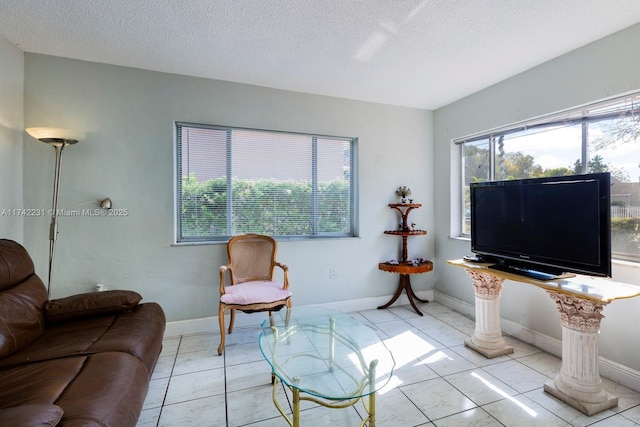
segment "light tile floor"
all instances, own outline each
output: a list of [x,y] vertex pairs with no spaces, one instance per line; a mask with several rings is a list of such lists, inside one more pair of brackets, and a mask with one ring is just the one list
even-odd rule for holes
[[[396,306],[386,310],[369,310],[350,313],[359,321],[375,329],[396,358],[396,368],[390,384],[377,394],[377,426],[580,426],[617,427],[640,426],[640,394],[603,378],[606,390],[619,397],[619,406],[589,417],[543,392],[543,384],[558,374],[561,364],[560,359],[511,337],[504,337],[516,350],[513,354],[488,360],[465,347],[462,341],[473,333],[474,321],[438,303],[432,302],[420,306],[425,315],[420,317],[408,306]],[[277,411],[271,399],[270,367],[263,358],[257,344],[263,314],[252,314],[257,318],[255,327],[238,328],[228,337],[224,356],[217,356],[218,334],[191,335],[165,339],[163,350],[153,375],[138,427],[287,426]],[[300,422],[305,426],[358,426],[362,419],[362,407],[359,403],[347,409],[330,409],[304,402]],[[279,401],[288,402],[284,390],[279,388]]]

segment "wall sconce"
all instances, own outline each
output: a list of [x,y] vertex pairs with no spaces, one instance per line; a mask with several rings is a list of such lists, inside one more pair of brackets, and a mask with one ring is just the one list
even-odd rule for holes
[[66,146],[75,144],[85,137],[84,133],[79,132],[66,129],[43,127],[32,127],[25,130],[30,136],[54,147],[55,151],[55,167],[53,189],[53,196],[50,227],[49,234],[49,255],[48,278],[47,288],[49,299],[51,298],[51,283],[55,250],[55,246],[57,235],[57,221],[58,199],[62,154],[63,150]]
[[78,203],[72,206],[72,207],[68,209],[71,210],[77,207],[85,204],[97,202],[100,208],[108,210],[112,209],[112,203],[111,199],[108,197],[101,200],[89,200]]
[[112,208],[112,203],[111,199],[107,197],[108,198],[106,198],[102,200],[98,200],[100,207],[108,210]]

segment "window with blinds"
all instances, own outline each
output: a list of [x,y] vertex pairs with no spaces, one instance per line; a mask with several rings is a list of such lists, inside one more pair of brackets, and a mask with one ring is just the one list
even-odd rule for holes
[[176,123],[177,159],[177,242],[191,242],[227,240],[230,236],[248,233],[266,234],[276,237],[336,237],[355,236],[354,179],[355,138],[350,138],[183,123]]
[[[462,236],[470,235],[470,211],[469,186],[471,182],[543,177],[602,172],[611,172],[612,248],[613,256],[619,259],[640,260],[640,92],[604,102],[600,102],[537,119],[453,141],[460,146],[460,156],[463,175],[461,192],[462,204]],[[559,213],[570,216],[571,212]]]

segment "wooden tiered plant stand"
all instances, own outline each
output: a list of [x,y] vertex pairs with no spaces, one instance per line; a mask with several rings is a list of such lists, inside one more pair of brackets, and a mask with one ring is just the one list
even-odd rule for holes
[[404,203],[400,204],[389,204],[389,207],[399,212],[402,219],[399,230],[392,230],[384,231],[385,234],[401,236],[402,238],[401,258],[397,263],[383,262],[378,264],[379,269],[386,272],[399,274],[400,278],[398,287],[394,295],[388,303],[378,307],[378,309],[385,309],[395,303],[404,290],[412,307],[419,315],[423,315],[416,305],[415,300],[426,304],[429,301],[421,299],[416,295],[411,286],[410,279],[410,274],[422,274],[433,270],[433,262],[422,259],[418,261],[408,259],[407,240],[409,236],[425,235],[428,233],[424,230],[415,230],[410,227],[408,221],[408,216],[411,211],[423,205],[416,203]]

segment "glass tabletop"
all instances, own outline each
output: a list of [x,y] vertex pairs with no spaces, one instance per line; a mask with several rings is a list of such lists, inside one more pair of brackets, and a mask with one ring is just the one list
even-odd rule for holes
[[384,387],[392,376],[395,363],[393,356],[371,327],[361,324],[348,314],[324,308],[304,307],[282,310],[263,322],[259,343],[263,355],[272,368],[272,372],[285,384],[308,394],[327,399],[340,400],[356,398],[371,394]]

